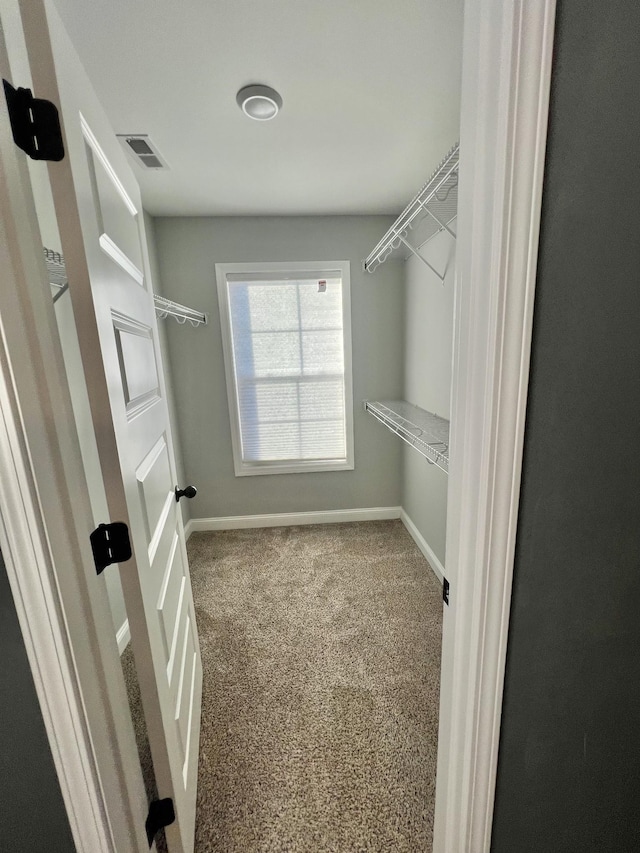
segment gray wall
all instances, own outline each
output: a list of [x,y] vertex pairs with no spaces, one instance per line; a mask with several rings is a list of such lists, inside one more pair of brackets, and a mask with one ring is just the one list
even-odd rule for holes
[[74,853],[75,849],[60,788],[49,745],[1,552],[0,555],[0,729],[0,849],[17,853]]
[[[167,332],[186,479],[200,488],[189,509],[194,518],[400,505],[401,458],[400,441],[364,412],[361,402],[366,398],[397,397],[402,392],[403,308],[402,267],[386,263],[376,275],[364,275],[360,263],[392,222],[386,217],[156,218],[155,227],[164,295],[210,314],[210,326],[197,328],[167,324]],[[284,260],[351,260],[351,283],[355,451],[355,471],[235,478],[233,470],[231,442],[215,280],[215,262],[274,261]]]
[[[404,400],[446,418],[450,419],[450,407],[453,343],[453,317],[455,278],[455,240],[445,232],[441,232],[423,248],[422,253],[436,269],[446,272],[444,285],[436,275],[416,257],[412,256],[405,264],[405,293]],[[413,449],[403,444],[402,506],[444,567],[445,561],[446,515],[448,478],[446,473],[430,464]]]
[[639,793],[640,681],[640,122],[640,4],[635,0],[561,0],[559,5],[534,328],[533,353],[499,763],[492,853],[624,853],[640,849]]

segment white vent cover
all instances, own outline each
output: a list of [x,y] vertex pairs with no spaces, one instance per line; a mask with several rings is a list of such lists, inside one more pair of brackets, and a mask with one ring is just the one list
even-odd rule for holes
[[144,169],[164,169],[168,168],[166,161],[160,154],[157,148],[147,134],[117,134],[118,138],[125,149]]

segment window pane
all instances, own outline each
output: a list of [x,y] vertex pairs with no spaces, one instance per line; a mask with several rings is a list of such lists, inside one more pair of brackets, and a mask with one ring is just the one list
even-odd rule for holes
[[342,320],[342,281],[338,278],[325,278],[321,289],[318,280],[252,281],[227,281],[236,385],[241,434],[242,457],[245,462],[272,462],[346,459],[344,352]]
[[302,358],[300,332],[260,332],[252,335],[250,339],[251,349],[250,355],[243,367],[242,376],[273,377],[295,375],[301,373]]
[[301,357],[302,371],[303,375],[343,374],[344,370],[343,343],[342,329],[329,331],[306,331],[302,338],[301,345],[302,352]]

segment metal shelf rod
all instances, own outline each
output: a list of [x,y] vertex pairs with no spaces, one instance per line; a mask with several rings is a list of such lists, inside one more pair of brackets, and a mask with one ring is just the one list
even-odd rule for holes
[[67,291],[69,286],[68,281],[63,284],[52,283],[55,287],[59,288],[53,296],[53,304]]
[[399,234],[398,236],[399,238],[415,256],[419,258],[435,275],[444,283],[445,276],[440,274],[419,252],[414,247],[410,245],[408,241]]

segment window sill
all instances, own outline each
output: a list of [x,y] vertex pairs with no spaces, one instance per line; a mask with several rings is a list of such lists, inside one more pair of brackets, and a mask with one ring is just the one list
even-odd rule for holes
[[307,463],[302,462],[282,463],[244,463],[235,468],[235,476],[240,477],[261,475],[292,474],[332,472],[354,470],[354,461],[329,461],[325,462],[314,460]]

